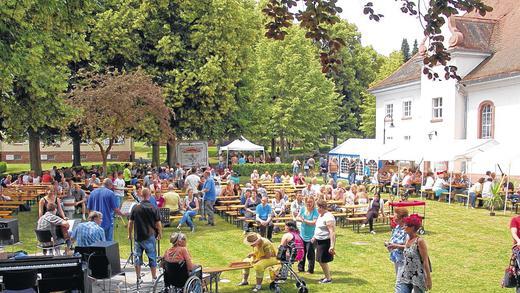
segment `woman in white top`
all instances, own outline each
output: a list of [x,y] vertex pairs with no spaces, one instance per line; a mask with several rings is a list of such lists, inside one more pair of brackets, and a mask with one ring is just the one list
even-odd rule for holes
[[327,202],[323,200],[319,200],[317,203],[319,217],[316,221],[314,236],[311,241],[316,245],[316,260],[320,265],[324,273],[324,278],[320,279],[320,283],[331,283],[332,281],[330,269],[328,263],[333,261],[335,253],[335,241],[336,243],[335,226],[336,222],[334,217],[327,209]]
[[476,200],[476,198],[482,194],[483,184],[485,180],[483,177],[481,178],[479,178],[479,180],[469,188],[469,200],[472,208],[475,208]]
[[275,197],[272,202],[272,206],[273,212],[275,217],[283,217],[285,214],[285,200],[283,199],[283,195],[281,191],[279,190],[275,190]]
[[434,183],[433,173],[430,170],[426,175],[426,181],[423,187],[422,186],[422,190],[432,190]]
[[252,174],[250,176],[251,182],[256,181],[254,180],[259,180],[260,177],[258,171],[256,170],[254,170]]
[[366,188],[364,185],[360,185],[358,188],[357,197],[357,204],[360,205],[368,205],[357,209],[358,212],[364,213],[368,212],[368,206],[369,200],[368,196],[366,192]]

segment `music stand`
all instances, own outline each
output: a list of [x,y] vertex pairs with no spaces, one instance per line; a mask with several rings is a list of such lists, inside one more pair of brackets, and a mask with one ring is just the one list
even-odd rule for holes
[[[121,211],[123,214],[130,215],[131,212],[133,208],[137,203],[138,202],[132,201],[124,201],[121,207]],[[127,259],[123,267],[125,269],[129,262],[130,264],[134,265],[134,256],[133,243],[133,239],[129,239],[130,245],[130,254]]]

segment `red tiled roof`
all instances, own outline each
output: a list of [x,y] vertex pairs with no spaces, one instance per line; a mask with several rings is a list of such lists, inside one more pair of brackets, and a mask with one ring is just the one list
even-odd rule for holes
[[[520,55],[516,51],[520,49],[520,0],[485,0],[485,4],[492,6],[494,10],[483,17],[476,12],[468,13],[462,16],[456,16],[450,17],[449,24],[453,34],[450,43],[451,50],[470,51],[492,54],[464,78],[463,81],[477,81],[481,79],[491,79],[495,77],[508,76],[520,74]],[[408,83],[420,79],[422,67],[421,57],[416,55],[391,75],[371,88],[371,91]]]

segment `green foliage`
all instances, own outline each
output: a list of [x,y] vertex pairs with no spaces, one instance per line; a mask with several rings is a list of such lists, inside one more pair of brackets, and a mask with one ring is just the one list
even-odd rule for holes
[[411,56],[413,56],[418,53],[418,43],[417,39],[415,39],[413,45],[412,51],[411,52]]
[[403,38],[401,46],[401,52],[403,56],[403,62],[407,62],[410,58],[410,47],[407,39],[405,38]]
[[287,140],[300,142],[304,149],[314,149],[319,145],[320,137],[316,134],[328,133],[330,128],[335,126],[333,122],[337,121],[338,96],[334,91],[334,84],[322,74],[320,64],[316,58],[317,48],[305,37],[304,30],[294,27],[284,41],[275,41],[267,39],[261,39],[255,49],[255,57],[254,64],[244,77],[245,87],[240,91],[241,101],[239,122],[246,131],[245,135],[261,142],[265,142],[274,136],[282,139],[282,151]]
[[256,170],[261,174],[268,170],[271,175],[275,172],[282,173],[286,171],[291,175],[292,169],[291,164],[287,163],[278,164],[274,164],[268,163],[270,164],[241,164],[243,165],[238,164],[233,166],[233,171],[237,172],[241,176],[248,176],[254,171],[252,170]]
[[92,36],[95,47],[99,49],[95,58],[105,64],[129,68],[141,65],[163,87],[167,103],[174,113],[171,125],[178,137],[189,138],[195,137],[218,138],[226,131],[227,123],[220,123],[238,109],[235,99],[237,88],[243,71],[248,65],[253,46],[257,39],[261,37],[260,13],[255,8],[255,2],[251,0],[222,0],[184,1],[170,0],[152,1],[122,0],[119,9],[108,10],[100,15]]
[[492,213],[493,211],[503,205],[503,197],[501,193],[501,189],[503,181],[503,177],[502,179],[499,183],[495,182],[491,187],[490,191],[491,191],[492,196],[486,199],[485,203],[485,207],[490,209]]
[[7,170],[7,163],[5,162],[0,162],[0,174],[5,173]]
[[363,136],[360,126],[361,118],[361,107],[363,103],[363,98],[367,93],[368,86],[374,81],[379,65],[380,67],[378,54],[370,47],[363,47],[361,43],[361,36],[355,25],[351,24],[343,20],[330,27],[330,32],[331,36],[342,39],[346,45],[342,47],[338,54],[341,64],[336,65],[337,71],[329,72],[328,76],[334,81],[336,90],[341,97],[340,114],[337,124],[339,129],[332,133],[346,139],[352,137],[359,137]]

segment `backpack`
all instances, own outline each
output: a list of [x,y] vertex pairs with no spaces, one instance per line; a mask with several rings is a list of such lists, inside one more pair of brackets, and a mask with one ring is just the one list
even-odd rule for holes
[[296,249],[296,255],[295,259],[296,261],[300,261],[303,259],[304,255],[304,243],[299,233],[295,232],[291,232],[291,233],[293,236],[293,249]]

